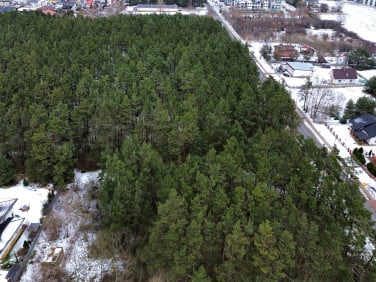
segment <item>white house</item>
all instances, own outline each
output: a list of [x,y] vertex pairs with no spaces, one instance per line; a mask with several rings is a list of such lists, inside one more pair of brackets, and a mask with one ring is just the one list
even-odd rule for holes
[[339,69],[333,69],[332,74],[332,78],[333,84],[353,84],[357,82],[357,73],[355,69],[351,68],[343,68]]
[[293,77],[308,77],[312,76],[313,72],[313,66],[311,63],[293,62],[285,62],[287,63],[283,66],[286,71]]

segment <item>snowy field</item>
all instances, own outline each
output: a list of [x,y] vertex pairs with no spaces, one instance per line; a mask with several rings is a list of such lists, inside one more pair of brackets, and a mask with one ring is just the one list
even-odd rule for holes
[[[352,3],[348,2],[344,2],[343,11],[343,17],[338,13],[326,13],[320,14],[320,19],[331,20],[338,20],[343,18],[344,27],[350,31],[357,33],[360,37],[364,39],[369,41],[376,42],[376,8],[369,6]],[[330,6],[335,6],[337,2],[333,1],[320,1],[320,3],[326,3]]]

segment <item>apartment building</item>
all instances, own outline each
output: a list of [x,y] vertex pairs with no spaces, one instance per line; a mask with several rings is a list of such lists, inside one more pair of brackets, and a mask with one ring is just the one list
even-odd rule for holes
[[280,10],[281,8],[281,0],[225,0],[225,5],[228,6],[234,6],[240,9],[251,10]]

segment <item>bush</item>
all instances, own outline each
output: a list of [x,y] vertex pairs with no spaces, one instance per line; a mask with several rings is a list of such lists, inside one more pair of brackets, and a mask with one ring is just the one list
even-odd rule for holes
[[367,166],[366,164],[368,170],[372,175],[376,176],[376,168],[373,163],[369,162],[368,164],[367,162]]
[[23,181],[23,186],[29,186],[29,182],[25,179]]
[[355,148],[353,151],[353,155],[361,164],[365,164],[366,162],[365,158],[363,154],[363,148],[359,147],[361,148]]

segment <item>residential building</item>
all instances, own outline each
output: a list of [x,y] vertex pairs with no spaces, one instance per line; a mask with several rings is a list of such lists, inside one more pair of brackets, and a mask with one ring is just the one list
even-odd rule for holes
[[225,5],[228,6],[232,6],[236,7],[240,9],[249,10],[254,10],[252,11],[259,10],[280,10],[281,8],[281,0],[225,0]]
[[311,63],[293,62],[285,62],[287,63],[283,65],[283,69],[289,73],[291,77],[308,77],[312,76],[313,70],[313,66]]
[[349,121],[351,125],[351,133],[354,138],[360,143],[362,144],[366,143],[369,145],[376,145],[376,117],[368,113],[353,119]]
[[357,82],[357,78],[358,78],[356,70],[352,68],[342,68],[340,69],[333,69],[332,72],[332,80],[333,84],[354,84]]
[[296,60],[298,56],[298,52],[293,45],[289,44],[280,44],[275,46],[274,47],[274,57],[276,60],[283,61],[292,61]]

